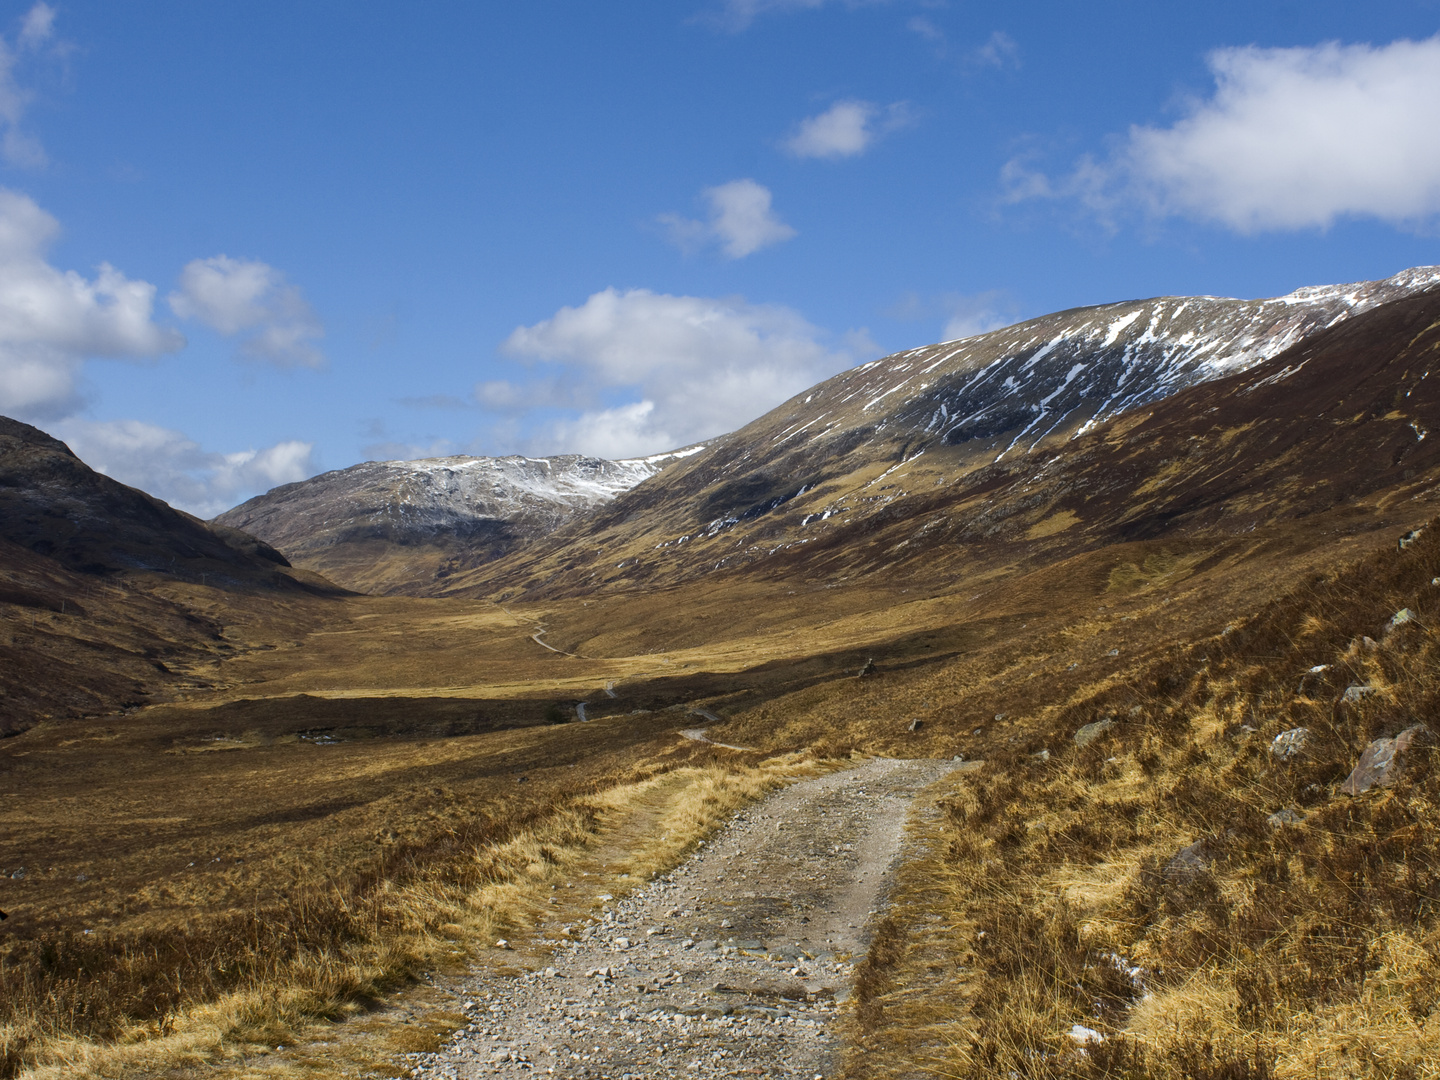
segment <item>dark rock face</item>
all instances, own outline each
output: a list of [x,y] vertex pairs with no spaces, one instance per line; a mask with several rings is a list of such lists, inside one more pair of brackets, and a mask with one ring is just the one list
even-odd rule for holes
[[1405,729],[1393,737],[1376,739],[1368,745],[1354,769],[1341,787],[1342,792],[1357,796],[1378,786],[1388,786],[1394,783],[1403,770],[1405,759],[1413,751],[1434,746],[1435,738],[1430,729],[1422,723]]

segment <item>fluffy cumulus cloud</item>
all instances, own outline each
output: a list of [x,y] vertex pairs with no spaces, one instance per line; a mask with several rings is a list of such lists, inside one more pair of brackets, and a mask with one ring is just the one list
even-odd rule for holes
[[573,392],[588,394],[596,404],[555,421],[534,448],[547,452],[574,451],[609,457],[628,457],[672,449],[737,428],[817,381],[879,352],[862,332],[837,342],[788,307],[747,303],[740,299],[717,299],[608,289],[535,325],[515,329],[501,351],[524,360],[563,367]]
[[181,271],[178,290],[171,293],[167,300],[177,316],[198,321],[226,336],[239,336],[242,356],[284,367],[322,367],[325,358],[313,343],[324,335],[322,325],[298,288],[288,283],[282,273],[262,261],[235,259],[223,254],[191,261]]
[[77,407],[77,381],[82,361],[90,356],[149,357],[181,348],[185,340],[175,331],[152,322],[155,288],[147,282],[131,280],[106,263],[99,266],[93,278],[57,269],[46,261],[45,252],[58,231],[58,223],[27,196],[0,188],[0,413],[23,419],[46,419],[64,415]]
[[71,418],[51,426],[52,433],[63,439],[80,458],[101,473],[154,495],[179,508],[203,518],[212,518],[253,493],[309,477],[317,471],[311,442],[284,441],[264,449],[224,453],[208,452],[182,432],[135,420],[100,422]]
[[772,195],[769,189],[750,179],[740,179],[703,190],[702,196],[708,205],[708,218],[702,221],[671,214],[661,215],[658,220],[674,243],[684,251],[693,251],[714,243],[727,258],[739,259],[767,247],[795,237],[796,231],[781,220],[772,207]]
[[785,150],[797,158],[837,159],[861,155],[880,137],[911,122],[909,111],[904,102],[882,107],[872,102],[851,99],[839,101],[826,111],[802,121],[783,145]]
[[1440,212],[1440,50],[1440,36],[1421,41],[1402,40],[1383,46],[1327,44],[1303,48],[1233,48],[1216,51],[1207,58],[1216,82],[1212,96],[1190,102],[1182,118],[1168,127],[1133,126],[1110,159],[1083,159],[1069,176],[1055,181],[1021,161],[1010,162],[1003,177],[1010,199],[1074,197],[1103,215],[1112,216],[1136,202],[1157,215],[1175,215],[1214,222],[1241,233],[1325,227],[1344,217],[1368,217],[1403,226],[1427,226]]

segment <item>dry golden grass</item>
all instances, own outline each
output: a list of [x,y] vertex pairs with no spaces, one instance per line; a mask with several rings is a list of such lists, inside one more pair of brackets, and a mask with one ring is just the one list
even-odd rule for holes
[[[1100,681],[1043,710],[1027,737],[989,749],[986,766],[944,799],[946,819],[928,824],[929,853],[908,865],[862,976],[848,1076],[880,1079],[920,1075],[1056,1077],[1432,1077],[1440,1074],[1440,838],[1432,827],[1440,801],[1440,770],[1433,747],[1412,752],[1397,783],[1351,798],[1338,790],[1369,740],[1435,717],[1440,700],[1440,591],[1440,537],[1433,528],[1405,552],[1385,551],[1344,571],[1318,577],[1206,641]],[[1303,758],[1283,765],[1268,750],[1275,734],[1300,725],[1311,731]],[[1067,742],[1078,726],[1108,715],[1116,725],[1083,750]],[[1344,688],[1360,681],[1378,690],[1358,705],[1343,701]],[[1286,808],[1305,814],[1298,825],[1272,824],[1269,815]],[[1074,1024],[1098,1032],[1105,1040],[1082,1045],[1070,1036]],[[1387,633],[1390,616],[1403,606],[1417,618]]]
[[[661,761],[637,764],[630,779],[562,802],[504,840],[457,851],[415,867],[410,874],[388,876],[311,907],[310,918],[327,920],[326,934],[281,951],[223,941],[216,962],[242,965],[244,974],[225,990],[188,1001],[178,994],[171,1010],[147,1021],[120,1022],[102,1041],[66,1033],[64,1019],[48,1014],[36,984],[28,1001],[19,999],[30,987],[7,983],[7,1020],[0,1028],[0,1051],[26,1080],[68,1077],[133,1077],[205,1063],[208,1075],[253,1074],[249,1057],[257,1048],[302,1042],[317,1020],[356,1015],[365,1003],[419,971],[471,961],[470,951],[506,936],[524,953],[542,947],[537,932],[544,922],[581,917],[597,905],[593,895],[556,890],[583,875],[589,888],[620,892],[673,864],[738,807],[789,781],[815,772],[818,765],[794,754],[757,763],[665,766]],[[275,1063],[270,1075],[327,1075],[313,1060],[303,1070]],[[391,1038],[380,1051],[411,1048]]]

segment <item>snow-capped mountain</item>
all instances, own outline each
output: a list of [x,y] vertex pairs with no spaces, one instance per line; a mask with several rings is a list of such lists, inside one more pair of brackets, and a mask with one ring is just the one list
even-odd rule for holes
[[[1274,299],[1244,300],[1209,297],[1162,297],[1059,312],[975,337],[910,349],[846,371],[804,392],[734,433],[710,441],[706,448],[511,560],[446,583],[453,589],[559,588],[563,576],[573,589],[610,581],[662,583],[825,541],[837,529],[888,514],[897,500],[959,482],[970,473],[1061,446],[1098,424],[1155,405],[1182,390],[1244,372],[1362,313],[1440,286],[1440,267],[1421,267],[1378,281],[1307,288]],[[574,540],[590,554],[577,559]]]
[[577,513],[607,502],[677,460],[704,447],[618,462],[576,455],[543,458],[454,456],[410,461],[367,462],[274,489],[218,516],[215,522],[243,530],[284,551],[293,562],[321,572],[347,587],[376,591],[421,591],[435,576],[501,556],[520,543],[551,532]]
[[1382,304],[1440,284],[1440,266],[1410,269],[1381,281],[1303,288],[1283,297],[1250,301],[1210,297],[1164,297],[1061,312],[974,337],[914,349],[863,365],[823,383],[780,409],[793,411],[796,419],[773,437],[777,443],[814,439],[869,422],[877,435],[890,429],[930,437],[952,445],[1007,436],[1002,449],[1033,447],[1048,435],[1081,431],[1090,424],[1166,397],[1184,387],[1242,371],[1277,354],[1315,332]]

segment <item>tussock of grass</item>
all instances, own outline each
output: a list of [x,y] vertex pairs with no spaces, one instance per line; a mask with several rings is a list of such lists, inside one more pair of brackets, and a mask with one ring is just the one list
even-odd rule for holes
[[[895,905],[861,976],[849,1075],[856,1078],[913,1076],[1290,1078],[1313,1077],[1434,1077],[1440,1067],[1440,763],[1433,745],[1410,754],[1397,783],[1352,798],[1339,790],[1367,743],[1422,721],[1440,731],[1440,554],[1440,529],[1433,527],[1403,553],[1391,549],[1337,574],[1317,578],[1218,636],[1095,686],[1048,713],[1050,760],[1032,758],[1025,744],[993,750],[983,771],[961,782],[943,802],[944,818],[926,827],[931,850],[903,871]],[[1302,757],[1284,764],[1269,751],[1275,735],[1297,726],[1311,732]],[[1113,729],[1083,750],[1067,742],[1078,726],[1105,716],[1116,719]],[[1360,682],[1377,691],[1359,703],[1343,701],[1345,688]],[[1305,816],[1299,824],[1274,824],[1269,816],[1284,808]],[[1408,606],[1416,621],[1389,630],[1391,615]],[[1098,1033],[1104,1042],[1071,1037],[1074,1024]]]
[[384,872],[309,893],[284,908],[115,943],[72,934],[6,959],[0,978],[0,1074],[35,1079],[154,1075],[156,1069],[230,1059],[252,1047],[291,1043],[308,1024],[357,1012],[367,1002],[425,969],[463,958],[463,943],[485,946],[500,936],[525,934],[551,911],[551,886],[605,854],[610,872],[639,881],[672,864],[740,806],[818,767],[807,757],[789,754],[752,765],[689,765],[662,771],[643,767],[623,782],[562,801],[503,838],[451,835],[391,856]]

